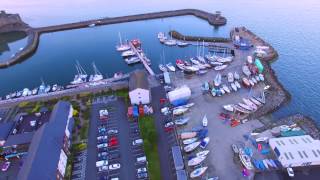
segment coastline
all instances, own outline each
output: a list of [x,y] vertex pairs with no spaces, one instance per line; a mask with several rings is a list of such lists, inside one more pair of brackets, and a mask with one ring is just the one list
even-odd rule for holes
[[210,25],[217,26],[221,26],[226,24],[227,19],[219,14],[215,14],[195,9],[183,9],[181,10],[177,10],[157,12],[141,14],[132,15],[109,18],[95,19],[91,20],[72,23],[57,25],[44,27],[34,28],[30,27],[24,31],[28,34],[28,40],[27,44],[23,49],[23,50],[17,53],[9,59],[5,61],[0,63],[0,68],[7,68],[18,63],[20,63],[25,60],[33,54],[37,49],[40,39],[40,35],[44,33],[48,33],[67,30],[83,28],[87,28],[94,23],[94,26],[106,25],[122,23],[145,20],[166,18],[179,16],[192,15],[199,18],[207,21]]

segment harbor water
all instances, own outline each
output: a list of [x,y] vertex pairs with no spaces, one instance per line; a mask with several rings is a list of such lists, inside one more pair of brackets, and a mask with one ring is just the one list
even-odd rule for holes
[[[37,52],[27,60],[22,63],[6,69],[0,69],[0,95],[3,96],[13,91],[21,90],[25,87],[32,88],[41,84],[41,77],[46,83],[66,85],[72,80],[76,72],[74,65],[76,60],[80,62],[88,74],[93,72],[91,65],[93,60],[101,72],[109,77],[118,71],[129,72],[136,68],[142,68],[143,65],[127,66],[124,62],[119,53],[115,51],[115,45],[119,41],[118,32],[122,33],[122,39],[140,38],[144,50],[152,62],[152,68],[158,72],[157,64],[165,62],[173,62],[178,58],[183,58],[196,55],[196,47],[181,48],[175,47],[166,47],[160,44],[156,36],[159,31],[177,30],[183,34],[205,36],[217,36],[228,37],[230,29],[235,26],[245,26],[271,44],[279,52],[279,57],[272,65],[279,80],[292,96],[292,100],[273,115],[277,118],[296,113],[301,113],[313,117],[320,125],[320,105],[318,107],[320,87],[320,64],[318,60],[320,56],[319,46],[320,36],[318,32],[320,25],[320,0],[314,0],[297,1],[287,0],[280,1],[274,0],[265,1],[245,0],[234,1],[230,0],[221,1],[215,0],[191,1],[187,3],[181,0],[174,1],[160,0],[150,2],[146,0],[129,1],[125,0],[110,3],[94,0],[88,4],[85,0],[70,1],[65,5],[60,5],[66,2],[59,0],[50,0],[44,3],[34,0],[23,2],[16,0],[4,0],[0,7],[12,13],[20,13],[24,21],[35,27],[78,21],[101,17],[111,17],[131,14],[187,8],[194,8],[212,12],[219,9],[228,20],[227,25],[219,28],[213,28],[205,21],[189,16],[143,21],[126,23],[46,34],[42,35]],[[0,61],[10,56],[26,43],[26,39],[22,37],[17,41],[9,43],[7,50],[0,55]],[[160,56],[164,52],[166,60],[160,60]]]

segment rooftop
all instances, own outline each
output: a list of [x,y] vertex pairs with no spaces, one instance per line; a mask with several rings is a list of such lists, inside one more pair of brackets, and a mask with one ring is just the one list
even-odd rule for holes
[[129,83],[129,91],[134,90],[138,88],[145,89],[149,89],[149,86],[147,76],[145,72],[146,71],[139,70],[135,70],[137,71],[132,72],[130,76]]

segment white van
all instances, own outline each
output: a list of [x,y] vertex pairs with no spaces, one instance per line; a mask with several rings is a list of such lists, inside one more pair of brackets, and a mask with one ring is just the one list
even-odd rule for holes
[[137,139],[133,141],[132,144],[133,145],[139,145],[143,144],[143,140],[141,139]]
[[106,160],[100,160],[102,161],[97,161],[96,163],[96,167],[107,166],[108,165],[108,161]]

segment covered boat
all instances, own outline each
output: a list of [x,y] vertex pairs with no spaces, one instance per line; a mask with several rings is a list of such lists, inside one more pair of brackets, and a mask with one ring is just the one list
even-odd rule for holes
[[224,69],[229,65],[222,65],[214,67],[215,70],[219,71]]
[[247,67],[246,65],[242,67],[242,70],[243,72],[246,76],[250,76],[251,74],[251,72],[248,66]]
[[197,156],[193,158],[188,161],[188,166],[195,166],[199,164],[205,160],[206,158],[206,156]]
[[208,167],[201,167],[196,169],[190,173],[190,178],[195,178],[200,176],[205,173]]
[[205,151],[201,151],[197,153],[196,152],[196,156],[207,156],[208,155],[210,151],[208,150],[203,150]]
[[221,75],[222,74],[218,73],[215,78],[214,81],[214,85],[216,86],[220,86],[221,82]]
[[182,118],[175,120],[175,124],[178,125],[183,125],[187,124],[190,118],[188,117],[184,117],[186,118]]
[[183,140],[183,144],[186,145],[196,142],[198,139],[199,138],[189,138],[191,139],[187,139]]
[[193,143],[192,143],[184,147],[184,151],[187,152],[187,153],[192,151],[196,149],[200,144],[200,142],[198,141]]
[[264,69],[264,67],[259,59],[255,59],[255,64],[259,71],[259,73],[262,73]]
[[180,138],[183,139],[188,139],[196,137],[197,133],[195,132],[184,132],[180,134]]

